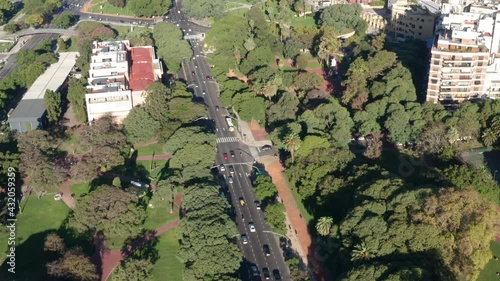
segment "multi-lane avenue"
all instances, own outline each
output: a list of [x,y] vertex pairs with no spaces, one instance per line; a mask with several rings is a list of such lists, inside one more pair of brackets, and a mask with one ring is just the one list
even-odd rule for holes
[[[270,274],[270,280],[274,280],[273,272],[279,271],[282,280],[289,280],[287,268],[284,261],[283,254],[277,242],[277,237],[270,233],[270,228],[264,223],[264,213],[255,203],[256,199],[254,194],[249,176],[252,172],[254,161],[248,146],[238,141],[237,131],[230,132],[226,119],[229,113],[220,102],[217,84],[210,75],[210,68],[204,56],[201,42],[197,40],[190,40],[194,53],[193,58],[182,65],[181,75],[188,83],[188,87],[193,90],[196,96],[203,99],[208,110],[210,119],[215,123],[218,152],[216,158],[217,170],[224,182],[223,186],[227,188],[227,193],[234,207],[236,222],[240,234],[248,237],[248,243],[244,244],[241,238],[238,243],[244,255],[244,262],[240,271],[242,280],[265,280],[264,272],[266,267]],[[253,276],[252,265],[258,269],[258,276]],[[265,255],[264,246],[269,247],[270,255]],[[250,231],[250,224],[254,224],[255,232]]]

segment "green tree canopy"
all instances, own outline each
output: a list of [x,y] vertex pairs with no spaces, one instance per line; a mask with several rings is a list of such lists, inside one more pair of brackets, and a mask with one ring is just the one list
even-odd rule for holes
[[190,17],[198,19],[202,19],[208,17],[213,17],[221,15],[225,11],[226,7],[227,0],[183,0],[182,10]]
[[[193,53],[188,42],[182,39],[182,32],[178,27],[170,23],[165,22],[161,22],[156,24],[153,30],[153,36],[157,49],[157,54],[165,63],[171,72],[175,72],[179,71],[181,62],[185,60],[189,60],[193,55]],[[177,50],[174,52],[171,50]]]

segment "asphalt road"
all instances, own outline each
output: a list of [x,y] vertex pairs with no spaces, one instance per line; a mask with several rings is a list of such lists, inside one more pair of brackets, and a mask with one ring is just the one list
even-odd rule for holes
[[[193,90],[196,96],[204,101],[209,113],[209,118],[215,122],[218,152],[216,158],[216,166],[224,165],[226,170],[220,174],[224,180],[223,188],[227,186],[227,193],[234,207],[237,226],[240,234],[247,234],[250,243],[243,245],[240,238],[238,243],[244,255],[244,262],[240,271],[242,280],[263,280],[262,269],[266,266],[272,274],[273,270],[278,269],[282,276],[282,280],[289,280],[287,268],[285,264],[283,254],[277,242],[277,236],[262,231],[270,231],[269,227],[265,224],[263,211],[256,208],[254,201],[256,200],[249,176],[252,170],[253,159],[247,146],[237,140],[235,131],[230,133],[226,120],[228,112],[222,105],[219,98],[219,92],[217,84],[211,79],[205,77],[210,75],[210,68],[202,52],[202,43],[197,40],[190,40],[194,53],[192,60],[183,64],[180,76],[188,82],[188,87]],[[252,278],[249,270],[252,265],[256,265],[261,276]],[[263,245],[270,245],[271,256],[264,256]],[[233,184],[228,181],[230,175],[229,171],[230,167],[234,168]],[[250,232],[249,225],[251,221],[255,226],[257,232]],[[223,159],[223,153],[227,153],[229,157],[228,161]],[[240,196],[244,198],[245,204],[241,205],[239,201]],[[234,151],[235,157],[231,157],[230,150]]]
[[[35,48],[42,40],[47,39],[53,40],[52,39],[58,38],[59,34],[35,34],[37,35],[32,35],[31,37],[24,45],[20,50],[31,50]],[[0,79],[4,78],[5,77],[13,71],[18,66],[16,62],[16,58],[17,54],[12,54],[7,60],[5,63],[4,67],[0,70]]]

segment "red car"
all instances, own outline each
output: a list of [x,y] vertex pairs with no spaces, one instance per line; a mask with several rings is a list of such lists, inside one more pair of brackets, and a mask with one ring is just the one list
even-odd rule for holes
[[228,154],[227,153],[223,153],[224,160],[228,160]]

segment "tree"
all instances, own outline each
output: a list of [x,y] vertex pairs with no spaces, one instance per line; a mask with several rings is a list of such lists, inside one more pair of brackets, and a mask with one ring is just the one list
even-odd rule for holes
[[362,154],[366,157],[372,159],[379,159],[382,154],[383,145],[382,140],[383,135],[377,132],[375,132],[371,134],[371,138],[367,139],[367,146],[365,152]]
[[165,12],[172,4],[171,0],[165,0],[167,1],[159,0],[127,0],[126,4],[129,9],[137,16],[144,16],[148,17],[157,16],[163,15]]
[[58,37],[57,43],[58,47],[58,51],[62,52],[66,51],[67,47],[68,47],[65,40],[61,37],[59,39]]
[[412,215],[412,220],[417,223],[430,224],[437,228],[442,236],[455,237],[454,241],[450,241],[447,243],[453,243],[453,247],[440,247],[443,251],[442,256],[445,263],[456,276],[462,276],[471,280],[475,280],[484,266],[491,258],[491,252],[489,248],[490,242],[494,238],[497,233],[498,227],[498,210],[495,203],[483,200],[479,194],[474,190],[468,189],[457,191],[451,188],[440,190],[439,194],[431,196],[425,202],[422,207],[414,211]]
[[305,46],[302,42],[295,38],[290,38],[285,41],[283,49],[283,56],[286,58],[294,58],[298,55],[300,54],[300,50]]
[[169,111],[168,113],[169,106],[168,101],[170,97],[170,94],[166,86],[159,82],[155,82],[148,87],[145,92],[146,97],[145,101],[145,105],[146,113],[150,114],[152,118],[158,122],[163,125],[169,118]]
[[146,214],[144,207],[138,204],[136,196],[132,194],[115,187],[102,185],[92,192],[82,198],[74,210],[74,214],[72,218],[72,224],[78,229],[85,231],[89,231],[94,234],[100,231],[107,237],[116,235],[124,237],[133,237],[140,233]]
[[272,124],[273,123],[286,122],[292,120],[296,120],[297,116],[296,116],[300,102],[298,98],[295,94],[286,92],[282,94],[277,103],[274,104],[269,107],[266,113],[268,123]]
[[202,19],[208,17],[215,17],[221,15],[225,11],[226,7],[226,0],[185,0],[182,6],[182,10],[190,17],[198,19]]
[[323,81],[323,79],[315,73],[307,72],[299,72],[297,76],[295,77],[294,84],[295,88],[300,90],[307,91],[308,91],[316,87],[318,87],[322,85]]
[[[180,68],[181,62],[190,59],[193,55],[192,50],[188,42],[182,39],[182,33],[180,29],[174,25],[170,23],[165,22],[161,22],[156,24],[153,30],[153,37],[155,41],[156,46],[158,46],[157,53],[160,58],[164,61],[171,72],[177,72]],[[172,52],[171,50],[176,50],[176,52]]]
[[417,140],[416,145],[418,151],[423,154],[437,154],[441,152],[445,147],[449,145],[448,141],[446,137],[446,126],[442,123],[432,123],[425,128],[422,132]]
[[323,26],[330,26],[334,27],[338,30],[340,34],[346,33],[350,29],[354,28],[359,32],[364,32],[363,27],[364,29],[363,21],[360,17],[362,10],[361,5],[341,4],[334,4],[322,10],[320,16],[320,24]]
[[308,61],[308,57],[302,53],[295,58],[295,64],[298,69],[303,70],[307,67],[309,62]]
[[200,145],[193,143],[188,143],[181,149],[177,150],[170,162],[170,168],[179,171],[184,182],[197,178],[199,179],[208,178],[210,175],[210,168],[213,164],[213,160],[217,151],[214,146],[207,144]]
[[273,53],[270,47],[266,46],[259,46],[253,50],[248,53],[246,57],[241,64],[240,69],[243,73],[248,74],[254,70],[258,69],[259,67],[268,66],[272,62],[273,58]]
[[122,184],[122,183],[119,177],[115,177],[112,182],[112,186],[116,187],[121,188]]
[[184,264],[185,268],[182,279],[191,281],[198,280],[234,280],[230,277],[234,275],[239,268],[242,260],[241,252],[235,243],[234,237],[239,236],[234,222],[227,215],[230,207],[226,200],[219,195],[218,187],[205,183],[203,184],[193,184],[186,187],[183,196],[183,207],[184,213],[177,231],[180,242],[180,247],[177,255],[180,261]]
[[299,149],[300,148],[300,144],[301,142],[300,137],[296,134],[292,134],[294,133],[290,134],[285,138],[285,148],[291,153],[292,161],[293,164],[294,160],[294,155],[298,148]]
[[338,34],[336,28],[331,26],[324,26],[321,30],[321,36],[319,40],[318,52],[318,56],[324,61],[328,63],[329,59],[331,55],[337,53],[340,47],[341,43],[338,37]]
[[498,140],[498,134],[495,133],[493,129],[489,128],[488,128],[486,129],[485,129],[482,135],[482,140],[485,146],[490,147]]
[[58,235],[57,234],[52,232],[47,235],[45,239],[44,247],[44,251],[47,252],[52,252],[56,253],[61,254],[66,250],[66,246],[63,239]]
[[113,279],[116,279],[118,281],[145,281],[152,280],[152,274],[153,266],[152,262],[148,260],[140,259],[128,258],[120,263],[116,270],[113,274]]
[[188,144],[198,144],[196,145],[208,144],[212,146],[216,145],[212,134],[205,133],[202,127],[192,126],[190,127],[182,127],[175,131],[175,133],[165,142],[164,149],[166,153],[173,155]]
[[403,106],[398,104],[391,104],[387,112],[389,115],[383,126],[388,130],[391,141],[397,144],[404,144],[410,140],[410,132],[408,129],[409,117],[405,110]]
[[253,96],[255,97],[249,97],[241,100],[237,100],[239,98],[245,96],[242,94],[236,96],[233,100],[237,99],[236,100],[235,104],[238,111],[241,119],[248,122],[255,120],[262,122],[265,122],[265,111],[266,105],[265,100],[261,97]]
[[124,129],[128,139],[133,143],[137,143],[146,142],[156,137],[160,128],[160,122],[156,120],[148,113],[148,109],[145,107],[134,107],[123,121]]
[[131,45],[134,46],[146,46],[155,45],[152,37],[152,33],[148,30],[145,30],[138,29],[126,34],[126,39],[129,40]]
[[318,233],[319,234],[323,236],[327,236],[330,235],[332,226],[333,226],[333,218],[331,217],[320,217],[315,226]]
[[258,200],[263,201],[269,200],[273,198],[277,193],[277,189],[275,185],[273,183],[271,177],[267,176],[257,176],[253,183],[255,195]]
[[117,7],[121,8],[125,7],[126,1],[124,0],[108,0],[108,4],[109,3],[114,6]]
[[3,28],[4,31],[10,34],[14,33],[20,30],[20,28],[18,24],[14,23],[7,23],[9,24],[5,24]]
[[173,212],[174,202],[174,198],[176,186],[171,182],[167,180],[160,180],[157,184],[157,188],[152,195],[151,199],[149,203],[154,207],[160,206],[166,204],[170,205],[170,209],[169,213],[172,214]]
[[97,280],[99,277],[95,265],[90,261],[89,257],[84,255],[81,249],[77,248],[75,249],[71,249],[64,253],[63,257],[55,261],[51,262],[47,264],[47,272],[49,276],[59,278],[66,280],[93,281]]
[[285,220],[286,222],[285,213],[285,208],[283,204],[278,202],[271,204],[269,204],[265,209],[265,217],[266,223],[270,225],[273,231],[282,234],[286,234],[286,225]]
[[73,21],[73,15],[69,14],[64,14],[57,16],[50,22],[58,27],[65,29],[69,27]]
[[72,107],[75,114],[76,119],[81,122],[86,122],[87,118],[85,99],[86,89],[82,81],[75,78],[70,78],[68,85],[68,92],[67,97]]
[[366,245],[364,241],[360,242],[362,243],[356,245],[353,249],[351,255],[352,256],[351,261],[369,260],[375,257],[377,251],[372,249]]
[[42,25],[44,21],[44,19],[42,15],[38,14],[34,14],[29,16],[28,16],[25,21],[26,24],[34,28],[36,28]]
[[47,112],[47,118],[49,122],[54,123],[60,118],[62,111],[61,96],[60,94],[50,90],[46,90],[46,92],[44,96],[44,100]]

